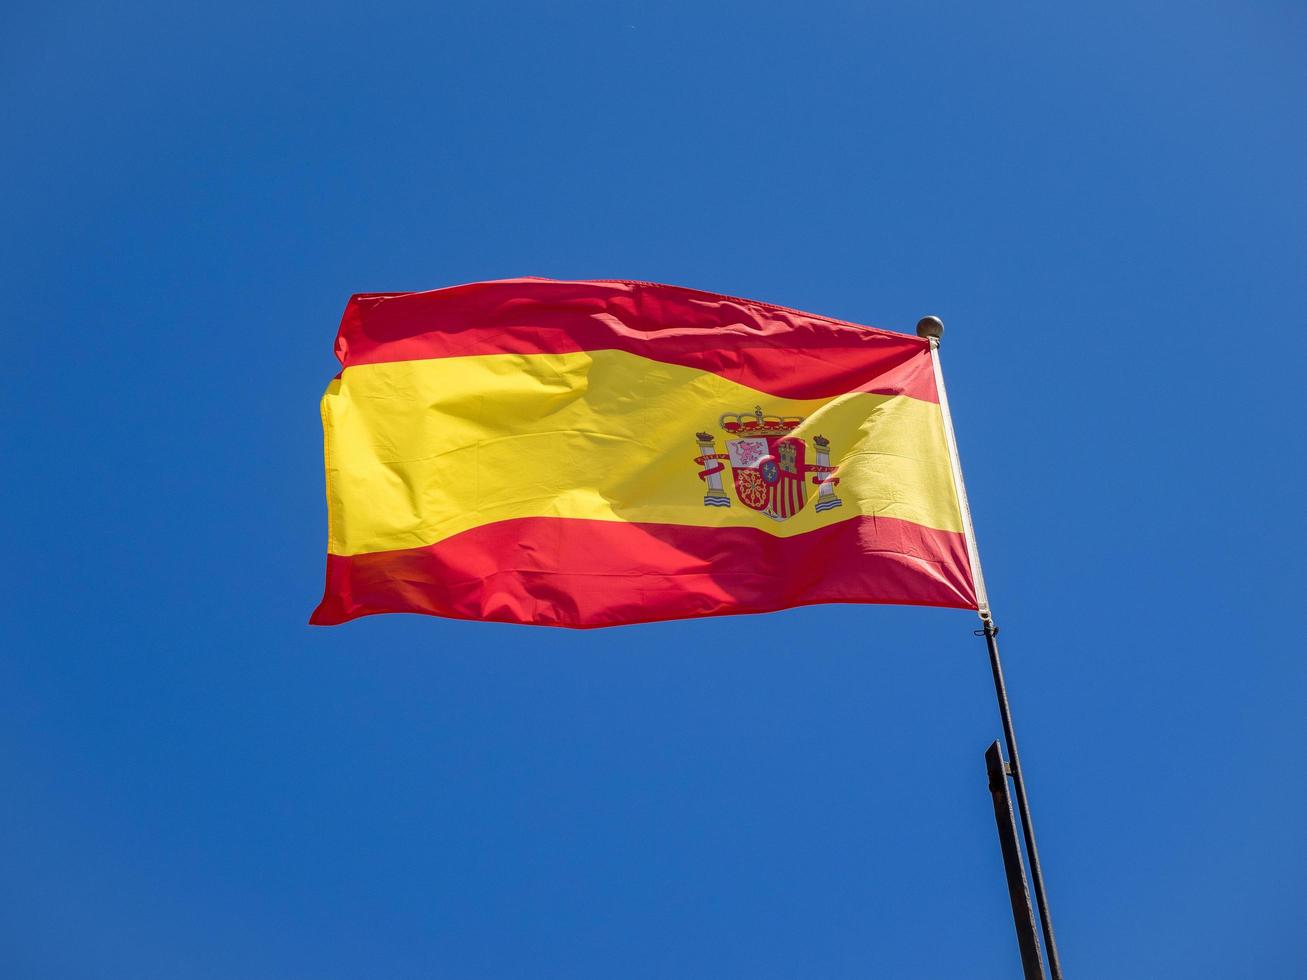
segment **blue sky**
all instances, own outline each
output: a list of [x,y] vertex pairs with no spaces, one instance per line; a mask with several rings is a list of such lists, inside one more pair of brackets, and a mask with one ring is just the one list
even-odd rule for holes
[[331,341],[348,294],[522,275],[631,278],[693,285],[906,331],[928,312],[946,320],[945,368],[1018,723],[1064,964],[1073,978],[1291,976],[1307,970],[1304,705],[1302,392],[1307,150],[1307,14],[1295,4],[894,5],[616,3],[547,5],[10,4],[0,16],[7,56],[0,60],[0,278],[5,285],[3,656],[0,665],[0,972],[10,978],[1012,977],[1018,965],[981,754],[1001,731],[974,617],[947,610],[845,607],[581,633],[390,616],[324,631],[304,624],[321,590],[325,533],[318,398],[335,369]]

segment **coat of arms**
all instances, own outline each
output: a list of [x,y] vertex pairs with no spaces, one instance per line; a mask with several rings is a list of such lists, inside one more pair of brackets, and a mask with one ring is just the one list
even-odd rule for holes
[[723,486],[721,475],[729,461],[736,498],[741,504],[783,522],[803,508],[809,497],[806,477],[811,474],[811,483],[819,488],[814,511],[821,512],[843,505],[834,488],[839,481],[830,462],[830,442],[821,434],[812,439],[815,463],[806,462],[808,442],[792,434],[803,418],[765,415],[760,406],[751,414],[725,414],[720,417],[720,426],[728,435],[725,453],[716,452],[714,436],[706,432],[696,433],[700,454],[694,461],[703,468],[698,475],[706,484],[704,506],[730,507],[731,501]]

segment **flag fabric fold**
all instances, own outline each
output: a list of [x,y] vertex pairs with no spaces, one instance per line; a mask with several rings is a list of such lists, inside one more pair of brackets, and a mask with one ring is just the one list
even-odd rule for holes
[[628,281],[558,281],[529,278],[472,284],[427,292],[355,295],[347,305],[335,346],[342,368],[322,399],[329,528],[326,591],[310,622],[331,625],[369,614],[395,612],[573,627],[593,627],[841,602],[913,604],[975,609],[976,598],[929,346],[925,340],[761,303],[677,287]]

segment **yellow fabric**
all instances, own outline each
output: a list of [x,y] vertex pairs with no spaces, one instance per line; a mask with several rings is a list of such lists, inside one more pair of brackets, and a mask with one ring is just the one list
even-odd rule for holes
[[[821,401],[777,398],[710,373],[647,359],[622,351],[604,350],[561,354],[500,354],[372,364],[349,368],[329,386],[321,404],[326,444],[330,552],[345,555],[427,546],[477,525],[514,518],[547,516],[707,526],[751,526],[777,536],[795,535],[860,514],[897,518],[940,530],[961,531],[962,524],[952,482],[939,405],[906,397],[855,393]],[[735,500],[729,464],[721,476],[732,506],[704,507],[705,482],[699,478],[697,431],[711,432],[721,453],[730,437],[718,424],[722,413],[752,413],[757,405],[767,414],[805,417],[793,434],[808,441],[807,462],[815,463],[812,436],[828,437],[844,506],[818,515],[809,503],[788,521],[777,522]]]

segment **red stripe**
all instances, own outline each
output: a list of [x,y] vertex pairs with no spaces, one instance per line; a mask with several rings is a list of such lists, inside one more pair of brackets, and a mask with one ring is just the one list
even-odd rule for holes
[[923,400],[938,401],[927,342],[915,336],[886,331],[756,302],[667,285],[610,281],[560,281],[526,278],[472,284],[425,292],[355,295],[348,303],[337,338],[336,353],[345,368],[371,363],[499,353],[556,353],[613,349],[713,373],[781,398],[826,398],[853,391],[909,395]]
[[928,529],[902,520],[861,516],[785,539],[751,528],[723,528],[551,518],[526,518],[480,526],[425,548],[346,556],[328,555],[326,593],[310,622],[328,626],[370,614],[407,611],[456,618],[583,628],[717,615],[763,612],[816,603],[883,603],[976,609],[963,534]]

